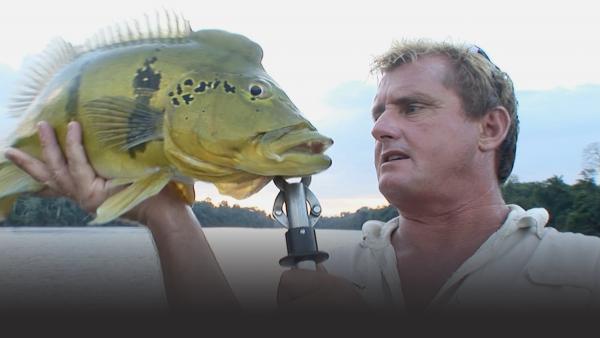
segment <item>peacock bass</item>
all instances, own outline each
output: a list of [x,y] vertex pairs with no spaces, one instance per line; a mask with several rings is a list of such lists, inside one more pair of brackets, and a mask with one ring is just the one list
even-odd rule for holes
[[[120,25],[91,39],[83,46],[75,46],[61,40],[55,41],[43,56],[43,62],[31,67],[22,91],[14,97],[10,106],[12,113],[21,116],[18,126],[3,145],[18,148],[41,159],[41,150],[36,131],[36,122],[46,120],[55,128],[60,143],[63,148],[68,121],[77,121],[82,124],[84,145],[90,162],[99,175],[110,179],[113,185],[129,185],[105,201],[97,210],[93,223],[105,223],[118,217],[146,199],[156,194],[170,182],[178,187],[182,197],[191,204],[194,200],[193,182],[197,180],[214,183],[220,193],[242,199],[260,190],[275,176],[302,176],[315,174],[328,168],[332,160],[323,153],[332,144],[332,140],[318,133],[261,65],[263,52],[259,45],[243,36],[219,30],[192,31],[188,22],[167,13],[167,25],[148,25],[144,31],[138,22]],[[7,215],[19,193],[40,191],[44,186],[1,156],[0,161],[0,218]]]

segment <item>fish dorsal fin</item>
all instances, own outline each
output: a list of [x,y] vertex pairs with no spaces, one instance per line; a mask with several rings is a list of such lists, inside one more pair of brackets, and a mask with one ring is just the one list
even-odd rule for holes
[[60,38],[55,38],[50,42],[42,53],[27,60],[20,73],[20,78],[17,83],[16,89],[10,98],[7,106],[8,112],[12,117],[23,116],[36,100],[51,79],[63,66],[72,62],[78,55],[76,48],[71,44]]
[[135,44],[153,42],[162,42],[166,40],[176,40],[179,42],[190,37],[192,33],[191,25],[183,16],[171,11],[165,10],[163,11],[156,11],[153,15],[145,14],[143,19],[139,19],[118,23],[100,30],[93,36],[85,41],[84,45],[79,47],[81,53],[91,52],[101,49],[111,48]]
[[35,106],[36,99],[58,71],[82,55],[94,51],[152,42],[182,42],[189,38],[192,33],[190,23],[182,15],[166,10],[156,11],[153,15],[145,14],[144,19],[130,20],[102,29],[90,38],[82,45],[76,46],[59,38],[54,39],[43,52],[33,58],[21,69],[21,79],[8,103],[8,113],[14,117],[20,117],[28,114],[29,110]]

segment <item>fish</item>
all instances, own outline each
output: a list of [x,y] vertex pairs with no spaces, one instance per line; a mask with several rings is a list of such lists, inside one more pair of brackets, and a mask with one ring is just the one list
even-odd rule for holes
[[[82,124],[82,139],[89,161],[97,174],[110,180],[111,185],[125,187],[98,207],[91,224],[102,224],[116,219],[169,184],[176,185],[182,199],[191,204],[195,201],[194,182],[202,181],[214,184],[221,194],[243,199],[259,191],[276,176],[295,177],[314,175],[330,167],[332,162],[325,152],[333,143],[332,139],[321,134],[301,112],[262,65],[263,51],[259,44],[242,35],[216,29],[192,30],[190,23],[181,16],[167,11],[157,14],[155,22],[146,17],[146,21],[133,20],[102,30],[82,45],[74,45],[59,38],[51,42],[39,58],[23,71],[25,79],[8,107],[8,113],[19,118],[17,126],[0,147],[14,147],[41,159],[41,148],[36,131],[38,121],[47,121],[55,130],[59,144],[64,150],[67,125],[71,120]],[[0,218],[6,218],[19,194],[41,191],[45,187],[5,158],[3,150],[0,160]]]

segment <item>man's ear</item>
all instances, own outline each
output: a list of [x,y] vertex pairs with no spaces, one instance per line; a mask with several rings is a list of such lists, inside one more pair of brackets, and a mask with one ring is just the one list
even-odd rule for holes
[[505,139],[510,127],[511,121],[510,113],[502,106],[497,106],[488,111],[480,120],[480,124],[479,147],[481,151],[492,151],[497,149]]

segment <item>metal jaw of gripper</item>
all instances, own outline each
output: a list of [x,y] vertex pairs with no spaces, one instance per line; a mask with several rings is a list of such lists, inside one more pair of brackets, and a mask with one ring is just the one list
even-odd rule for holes
[[[288,183],[282,176],[276,176],[273,180],[275,184],[280,190],[275,200],[273,208],[273,218],[279,223],[289,230],[285,233],[288,255],[279,261],[280,265],[288,267],[297,267],[312,270],[316,270],[316,263],[320,263],[326,260],[330,256],[325,252],[319,251],[318,248],[314,226],[320,218],[321,212],[321,207],[315,195],[308,187],[312,181],[310,176],[302,177],[301,181],[296,183]],[[282,209],[285,205],[286,212]]]

